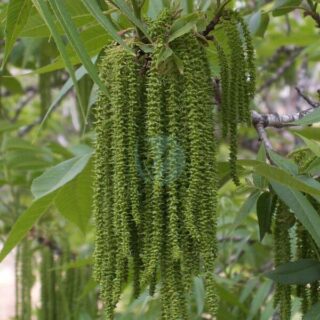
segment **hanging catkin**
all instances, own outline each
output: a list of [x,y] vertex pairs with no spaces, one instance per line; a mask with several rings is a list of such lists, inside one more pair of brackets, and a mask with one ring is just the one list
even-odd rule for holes
[[[282,264],[289,262],[291,258],[291,241],[290,239],[289,228],[293,225],[289,222],[292,221],[291,217],[294,213],[289,212],[288,207],[279,200],[278,206],[276,210],[275,218],[274,233],[274,243],[275,265],[276,267]],[[291,320],[291,286],[287,285],[280,284],[276,284],[276,289],[274,297],[274,302],[275,306],[279,306],[279,312],[281,320]]]
[[[296,226],[296,256],[297,260],[302,259],[318,259],[319,251],[310,234],[299,221]],[[320,293],[319,280],[314,282],[306,285],[297,285],[297,296],[301,298],[301,313],[304,315],[309,311],[310,307],[318,302],[320,297],[319,294]],[[290,156],[295,161],[298,166],[301,173],[305,172],[309,165],[317,158],[311,150],[306,148],[302,149],[295,150]],[[311,196],[307,195],[306,197],[313,206],[316,211],[320,214],[320,206],[318,202]]]
[[32,308],[31,291],[33,284],[32,261],[32,254],[31,241],[26,238],[22,242],[18,249],[16,257],[16,313],[16,318],[19,320],[31,320],[32,312]]
[[222,18],[222,26],[227,39],[227,46],[224,50],[216,38],[214,42],[216,49],[220,67],[221,89],[221,113],[222,129],[223,135],[229,137],[230,145],[230,159],[231,175],[235,183],[239,185],[239,179],[237,175],[236,164],[238,150],[238,124],[250,124],[251,120],[250,109],[250,104],[255,92],[255,72],[254,51],[250,34],[247,26],[242,17],[236,12],[226,11]]
[[54,262],[54,257],[53,252],[49,247],[44,246],[41,250],[41,266],[40,271],[41,279],[41,300],[40,319],[43,320],[47,319],[50,320],[55,320],[57,317],[57,311],[56,290],[55,286],[56,282],[56,277],[54,267],[55,267]]
[[151,294],[160,287],[163,320],[188,319],[187,301],[194,276],[203,272],[205,277],[207,310],[214,314],[217,307],[217,301],[213,274],[216,254],[216,172],[213,101],[213,91],[208,63],[204,48],[193,33],[186,34],[169,44],[181,62],[183,73],[174,63],[172,58],[162,64],[163,55],[167,46],[167,39],[174,17],[166,9],[155,21],[149,23],[149,31],[154,43],[153,52],[140,58],[129,53],[120,46],[115,45],[107,48],[100,64],[101,77],[109,89],[110,95],[100,94],[96,109],[95,193],[94,208],[96,221],[95,276],[101,287],[101,294],[105,303],[105,319],[114,319],[114,310],[128,276],[134,281],[134,296],[138,295],[148,285]]

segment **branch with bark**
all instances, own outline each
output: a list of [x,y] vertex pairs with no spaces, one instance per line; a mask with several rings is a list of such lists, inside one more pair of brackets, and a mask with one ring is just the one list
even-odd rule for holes
[[320,107],[320,103],[317,103],[311,100],[310,98],[303,94],[299,88],[296,88],[298,94],[312,107],[293,114],[283,114],[281,115],[277,113],[269,114],[261,114],[256,111],[252,111],[252,123],[256,130],[258,134],[260,142],[263,142],[267,150],[273,149],[271,143],[267,136],[266,129],[267,127],[280,128],[297,126],[293,123],[296,121],[303,118],[306,115],[314,111],[314,109]]

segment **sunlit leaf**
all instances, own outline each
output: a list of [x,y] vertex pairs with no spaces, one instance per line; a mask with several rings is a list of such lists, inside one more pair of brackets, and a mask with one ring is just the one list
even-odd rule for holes
[[55,199],[55,204],[62,215],[75,224],[83,231],[81,232],[86,232],[88,225],[89,220],[91,216],[92,210],[92,198],[93,194],[92,181],[92,167],[89,163],[76,177],[62,187],[60,191]]
[[320,122],[320,108],[318,108],[313,111],[314,112],[309,113],[302,118],[294,122],[294,124],[301,125],[309,125],[315,123]]
[[36,199],[40,198],[57,190],[75,178],[86,166],[92,155],[90,153],[85,155],[73,158],[60,163],[44,172],[44,173],[33,181],[32,185],[31,190]]
[[[54,22],[54,19],[47,4],[45,0],[33,0],[33,2],[36,7],[46,22],[51,32],[60,53],[62,57],[66,67],[74,84],[77,95],[80,96],[77,81],[73,67],[67,52],[65,46],[57,29]],[[84,109],[82,105],[81,107],[82,113],[83,118],[85,119]],[[79,101],[81,105],[81,98]]]
[[152,40],[143,22],[138,18],[135,15],[132,8],[123,0],[113,0],[113,2],[120,10],[136,27],[142,31],[144,35],[148,38],[149,41],[153,41]]
[[82,0],[83,4],[84,3],[88,10],[95,18],[106,31],[111,35],[114,40],[132,52],[133,50],[129,47],[127,45],[123,40],[118,34],[118,30],[115,27],[110,18],[106,15],[104,15],[98,4],[95,0]]
[[55,195],[54,193],[48,195],[33,202],[31,206],[23,213],[20,216],[12,228],[3,248],[0,253],[0,263],[4,259],[13,248],[26,236],[28,232],[36,222],[49,208],[52,204],[52,201]]
[[57,19],[58,19],[62,26],[70,42],[77,53],[83,64],[87,70],[89,74],[95,83],[99,86],[100,90],[104,92],[108,95],[107,89],[99,77],[97,70],[92,62],[90,57],[87,52],[80,38],[79,33],[68,12],[67,9],[62,0],[52,0],[50,3]]

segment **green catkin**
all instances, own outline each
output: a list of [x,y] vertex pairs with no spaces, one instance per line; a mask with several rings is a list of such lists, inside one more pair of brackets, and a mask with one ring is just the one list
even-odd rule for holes
[[22,243],[19,249],[19,271],[18,270],[20,284],[19,286],[20,290],[18,303],[18,307],[19,311],[18,318],[20,320],[31,320],[32,311],[32,307],[31,292],[33,282],[32,265],[32,257],[31,244],[29,239],[25,239]]
[[55,286],[56,282],[56,272],[52,269],[55,267],[54,262],[54,258],[52,250],[48,247],[44,246],[41,251],[41,266],[40,273],[41,279],[40,277],[41,285],[41,300],[40,319],[44,319],[53,320],[57,319],[56,310],[57,306],[56,305],[56,290]]
[[240,107],[242,107],[242,100],[240,96],[239,87],[241,73],[239,60],[239,56],[241,49],[241,43],[238,32],[237,25],[234,20],[235,19],[230,18],[230,21],[226,21],[226,27],[225,27],[229,45],[231,49],[230,66],[230,70],[231,74],[230,78],[230,82],[233,86],[229,86],[230,94],[229,92],[230,113],[228,118],[229,122],[230,132],[229,131],[230,139],[230,161],[231,175],[236,185],[239,185],[239,179],[237,175],[237,171],[236,164],[238,149],[238,131],[239,115],[241,112]]
[[230,107],[229,102],[229,92],[230,94],[229,86],[231,85],[229,82],[230,72],[227,57],[223,49],[215,38],[213,41],[218,55],[219,64],[220,68],[221,88],[221,109],[219,113],[221,119],[222,125],[222,132],[224,137],[227,137],[229,130],[229,112],[230,114],[229,107]]
[[114,107],[113,112],[113,132],[112,136],[113,142],[112,148],[114,165],[114,175],[113,179],[114,183],[114,193],[116,196],[114,199],[114,212],[117,236],[120,237],[122,253],[119,258],[121,260],[129,254],[129,242],[130,235],[128,223],[128,192],[126,176],[127,172],[127,156],[126,149],[127,145],[126,128],[126,122],[128,115],[128,107],[126,102],[127,84],[124,80],[124,74],[128,71],[126,67],[126,63],[118,63],[124,59],[125,51],[119,51],[114,59],[113,78],[113,89],[111,97],[111,103]]
[[33,285],[32,262],[32,252],[31,243],[27,238],[21,244],[18,249],[16,259],[16,296],[16,320],[31,320],[32,310],[31,290]]
[[250,99],[254,98],[256,86],[256,73],[255,58],[254,49],[250,32],[247,25],[244,21],[243,17],[239,13],[235,12],[233,13],[235,18],[240,25],[242,30],[244,40],[243,47],[243,52],[245,56],[245,61],[244,65],[245,69],[244,76],[244,81],[246,89],[245,93],[246,97],[245,99],[246,105],[243,121],[247,122],[250,126],[251,119],[250,114],[250,109],[249,107],[250,103]]
[[163,134],[162,113],[162,98],[163,88],[162,81],[158,74],[157,63],[157,58],[162,47],[160,44],[155,50],[155,51],[148,75],[147,86],[147,101],[148,107],[147,112],[146,131],[148,144],[148,148],[147,152],[149,156],[148,161],[152,163],[151,174],[152,179],[150,187],[152,191],[151,194],[151,199],[149,199],[151,206],[151,210],[150,210],[152,225],[150,237],[150,252],[148,256],[148,265],[146,271],[146,278],[148,282],[151,276],[155,271],[162,244],[162,233],[163,217],[162,213],[163,197],[163,174],[162,143],[164,135]]
[[[301,223],[299,221],[296,228],[296,255],[297,260],[302,259],[317,259],[317,248],[311,236]],[[301,298],[301,311],[304,316],[307,313],[312,305],[319,302],[319,281],[310,284],[297,286],[297,296]],[[305,172],[305,171],[312,161],[316,158],[312,151],[308,149],[299,149],[291,154],[291,156],[297,164],[301,173]],[[318,202],[310,196],[307,196],[310,202],[318,213],[320,214],[320,207]]]
[[138,296],[141,290],[148,285],[151,296],[159,287],[162,305],[161,317],[165,320],[189,320],[187,303],[194,276],[204,272],[207,292],[206,299],[207,309],[214,315],[217,305],[213,273],[215,268],[216,248],[216,171],[213,100],[210,70],[204,49],[194,33],[188,33],[169,44],[182,63],[183,72],[176,67],[173,58],[161,63],[167,39],[173,20],[169,11],[164,11],[155,22],[149,22],[149,31],[154,42],[154,51],[140,60],[128,53],[120,46],[108,47],[100,64],[101,77],[109,89],[110,97],[100,94],[96,110],[97,137],[95,159],[95,191],[94,206],[96,221],[95,276],[101,287],[101,294],[105,304],[105,319],[114,319],[114,310],[119,300],[127,276],[127,269],[134,284],[134,297]]
[[150,67],[147,73],[146,88],[146,105],[147,103],[146,118],[147,160],[151,165],[150,172],[151,173],[149,185],[147,187],[151,189],[150,198],[146,200],[150,203],[150,215],[151,221],[150,240],[147,238],[150,243],[147,248],[149,252],[146,256],[146,269],[144,277],[147,282],[151,281],[152,276],[156,270],[163,242],[163,231],[164,217],[163,213],[164,197],[164,166],[163,151],[165,138],[164,131],[164,122],[163,115],[164,111],[163,102],[163,97],[165,88],[164,83],[164,76],[159,73],[158,64],[159,58],[164,45],[164,34],[169,25],[170,17],[167,10],[164,10],[150,30],[151,37],[156,38],[155,49],[151,56],[151,60]]
[[[235,12],[226,11],[223,16],[222,23],[228,43],[228,48],[225,50],[220,46],[217,40],[214,40],[220,67],[221,89],[221,108],[222,132],[224,137],[228,136],[230,143],[230,163],[231,175],[235,184],[239,184],[239,180],[237,174],[236,165],[238,149],[238,124],[245,124],[250,125],[251,120],[250,109],[250,103],[253,98],[255,91],[255,72],[254,51],[250,34],[247,26],[239,14]],[[242,33],[239,32],[239,25]]]
[[[287,221],[291,221],[291,217],[292,213],[290,213],[286,205],[279,201],[275,216],[274,235],[274,241],[275,263],[276,267],[282,264],[290,261],[291,257],[291,244],[289,232],[289,229],[292,225]],[[276,289],[274,297],[274,302],[275,306],[279,306],[280,310],[279,311],[281,320],[291,320],[291,286],[280,284],[276,284]]]
[[175,178],[179,173],[179,160],[181,161],[178,154],[179,150],[179,126],[178,128],[179,118],[180,84],[178,70],[169,75],[167,80],[169,84],[166,94],[167,98],[168,130],[169,139],[168,140],[168,168],[167,172],[168,186],[168,198],[169,196],[168,204],[169,226],[168,236],[170,240],[172,255],[176,261],[181,255],[180,241],[179,236],[180,231],[179,228],[179,211],[181,203],[179,202],[178,191],[179,181]]
[[[318,259],[315,250],[314,252],[315,245],[313,244],[313,240],[307,230],[303,227],[301,223],[298,223],[296,231],[297,243],[297,259]],[[312,305],[319,302],[319,282],[317,281],[307,285],[297,285],[297,296],[301,298],[302,302],[301,303],[301,311],[304,316],[307,313]],[[316,202],[311,200],[310,198],[310,202],[317,206]]]
[[17,246],[15,260],[15,320],[19,320],[20,314],[21,314],[20,309],[20,296],[21,290],[20,288],[21,284],[20,265],[21,246]]
[[[297,259],[305,259],[309,257],[309,244],[308,233],[305,229],[300,222],[297,225],[296,231],[297,243]],[[307,313],[310,306],[309,301],[310,295],[310,291],[308,286],[306,285],[298,285],[297,288],[297,296],[301,298],[301,311],[304,316]]]

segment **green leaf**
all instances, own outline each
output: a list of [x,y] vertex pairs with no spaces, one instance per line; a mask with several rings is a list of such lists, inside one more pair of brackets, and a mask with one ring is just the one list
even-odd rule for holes
[[158,66],[162,63],[166,61],[171,55],[172,57],[173,52],[171,48],[166,46],[162,48],[159,54],[156,64]]
[[295,132],[294,134],[303,140],[304,142],[311,151],[318,157],[320,157],[320,143],[314,140],[306,138],[303,136]]
[[50,3],[56,17],[62,26],[70,42],[81,60],[81,61],[87,70],[89,74],[93,80],[99,87],[101,91],[108,95],[108,91],[106,87],[99,78],[96,67],[94,65],[91,61],[91,59],[86,50],[82,42],[78,31],[67,10],[66,6],[62,0],[51,0]]
[[267,277],[279,283],[284,284],[297,284],[304,285],[315,281],[320,280],[320,262],[315,260],[309,259],[302,259],[300,260],[283,264],[278,267],[273,271],[266,273]]
[[92,165],[89,163],[79,175],[75,178],[62,187],[55,199],[55,204],[62,215],[72,222],[78,226],[83,233],[85,233],[88,226],[88,223],[91,216],[92,209],[92,205],[93,191],[91,182],[92,172]]
[[35,198],[38,199],[57,190],[72,180],[80,173],[81,173],[86,166],[90,159],[92,155],[91,153],[70,159],[60,163],[44,172],[44,173],[33,181],[31,188],[31,190]]
[[302,118],[292,123],[299,125],[310,125],[314,123],[320,122],[320,108],[316,108],[313,112],[309,113]]
[[233,223],[233,226],[232,231],[236,229],[240,224],[253,210],[255,206],[260,195],[260,191],[254,191],[246,200],[241,207]]
[[250,16],[248,23],[248,26],[250,31],[253,36],[262,37],[264,37],[264,35],[267,29],[269,22],[270,18],[268,13],[263,13],[260,11],[258,11],[256,12]]
[[304,315],[304,320],[320,320],[320,302],[314,304],[307,313],[307,314]]
[[319,248],[320,246],[320,217],[318,213],[311,204],[305,196],[300,192],[291,189],[276,183],[271,182],[272,188],[283,202],[293,211],[296,217],[308,231],[316,243]]
[[195,12],[182,17],[176,20],[173,24],[170,31],[169,42],[171,42],[181,36],[189,32],[197,23],[199,19],[199,13]]
[[265,192],[260,195],[260,196],[257,201],[257,213],[259,225],[260,237],[260,241],[262,241],[266,233],[271,233],[272,216],[275,203],[274,204],[275,199],[274,195],[270,192]]
[[310,163],[306,169],[306,173],[310,174],[312,176],[319,175],[320,171],[320,158],[317,158],[315,159]]
[[[78,97],[80,97],[80,93],[72,63],[66,50],[64,42],[63,42],[55,24],[54,19],[45,0],[32,0],[35,6],[39,12],[42,16],[51,32],[56,44],[59,51],[62,57],[66,67],[74,84],[76,92]],[[81,99],[78,99],[81,106],[82,114],[83,119],[85,120],[85,115],[84,108],[81,104]]]
[[194,10],[194,0],[183,0],[182,3],[182,5],[184,12],[188,13],[192,13]]
[[131,52],[133,52],[133,50],[129,47],[127,45],[123,40],[118,34],[118,30],[117,30],[109,17],[104,15],[100,7],[96,1],[97,0],[82,0],[82,1],[88,10],[92,15],[100,24],[112,37],[116,42],[120,44]]
[[5,47],[3,59],[2,64],[2,68],[3,68],[11,51],[20,32],[22,30],[28,19],[32,4],[31,0],[10,0],[9,4],[7,8],[6,20],[5,31]]
[[299,7],[302,2],[302,0],[276,0],[272,9],[273,11],[273,16],[280,16],[288,13],[294,10],[298,7]]
[[12,123],[5,120],[0,120],[0,134],[4,132],[12,131],[17,129],[17,128],[21,127],[21,123]]
[[35,146],[30,142],[19,138],[8,138],[3,141],[2,149],[5,155],[4,160],[6,166],[14,171],[21,170],[26,171],[43,170],[52,164],[53,161],[52,154],[49,150],[43,147]]
[[297,175],[299,171],[299,169],[298,167],[293,160],[287,159],[281,156],[275,152],[271,150],[268,150],[268,153],[271,159],[276,165],[285,170],[289,172],[294,175]]
[[[73,86],[73,82],[71,78],[69,78],[65,83],[61,89],[58,95],[51,104],[47,110],[47,111],[42,120],[39,127],[38,132],[39,133],[48,117],[54,109],[61,101]],[[84,77],[87,73],[87,70],[83,67],[85,66],[82,66],[76,70],[75,75],[76,80],[78,81]],[[97,59],[97,57],[93,57],[93,62],[95,63]]]
[[[266,178],[261,176],[254,173],[252,176],[254,185],[258,188],[262,189],[266,188],[268,184]],[[260,146],[257,156],[257,160],[263,162],[267,161],[266,160],[266,150],[263,143]]]
[[3,248],[0,253],[0,263],[4,259],[13,248],[26,236],[28,232],[40,217],[48,210],[52,203],[53,197],[54,199],[54,194],[50,194],[33,202],[31,206],[23,213],[20,216],[14,225],[5,243]]
[[[21,37],[29,37],[33,38],[38,37],[50,37],[50,31],[45,23],[39,14],[35,11],[36,12],[31,13],[27,22],[20,34]],[[71,16],[73,20],[77,27],[81,27],[87,25],[91,25],[97,23],[90,13],[85,13],[79,12],[81,13],[74,12]],[[65,33],[55,18],[55,24],[61,36]],[[70,0],[67,1],[70,2]]]
[[[87,154],[63,162],[47,171],[41,176],[34,180],[32,186],[32,191],[35,196],[34,200],[30,207],[20,216],[14,225],[0,254],[0,262],[4,259],[9,252],[26,236],[28,232],[40,217],[48,210],[51,205],[55,203],[64,215],[72,222],[77,224],[82,231],[86,229],[85,223],[89,220],[91,211],[89,208],[92,197],[92,191],[88,189],[90,185],[89,177],[90,179],[91,166],[85,168],[92,154]],[[66,200],[66,204],[61,202]],[[79,207],[83,204],[83,208]]]
[[268,165],[262,162],[254,160],[238,160],[238,164],[240,165],[252,167],[254,168],[254,172],[263,176],[267,178],[271,182],[276,182],[282,185],[285,185],[291,188],[310,194],[316,196],[320,196],[320,191],[317,187],[311,186],[303,181],[297,177],[293,176],[288,172],[280,168],[274,166]]
[[0,70],[0,72],[1,86],[7,89],[12,95],[15,94],[22,94],[25,92],[24,91],[21,84],[18,79],[11,75],[9,71],[5,68],[2,70]]
[[132,8],[124,1],[122,0],[113,0],[113,2],[120,10],[137,28],[141,30],[148,39],[151,43],[152,41],[152,40],[143,22],[135,16],[135,15]]
[[212,0],[200,0],[199,6],[199,10],[206,12],[209,8],[212,3]]
[[308,126],[307,127],[303,127],[297,128],[294,127],[287,129],[294,134],[297,133],[300,135],[305,137],[306,138],[315,140],[320,141],[320,127],[316,127]]
[[266,282],[263,283],[263,284],[259,286],[257,291],[254,296],[250,307],[249,315],[247,319],[249,320],[254,319],[254,318],[257,314],[262,306],[263,306],[264,302],[270,293],[270,290],[272,286],[272,282],[270,281]]

